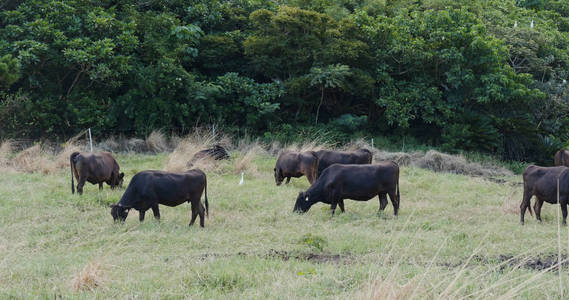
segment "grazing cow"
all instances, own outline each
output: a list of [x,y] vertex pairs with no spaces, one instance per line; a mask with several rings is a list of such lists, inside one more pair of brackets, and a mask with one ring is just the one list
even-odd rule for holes
[[208,149],[202,150],[196,153],[193,157],[188,163],[188,166],[191,167],[195,162],[196,161],[203,158],[210,157],[216,160],[226,160],[230,159],[230,157],[224,147],[218,145],[214,145],[213,147]]
[[99,184],[99,189],[102,189],[105,182],[113,189],[117,186],[122,187],[124,177],[124,173],[120,173],[120,168],[117,162],[109,152],[87,153],[73,152],[70,157],[71,179],[72,193],[75,194],[74,177],[78,180],[77,188],[78,194],[82,195],[85,181],[87,181],[93,184]]
[[160,216],[158,204],[174,207],[186,202],[191,202],[192,215],[189,226],[193,225],[197,216],[200,215],[200,226],[204,228],[204,207],[201,202],[201,196],[205,189],[205,213],[208,214],[207,181],[206,174],[202,171],[198,169],[193,169],[182,173],[174,173],[150,170],[137,173],[132,179],[125,192],[118,203],[111,206],[111,214],[114,220],[124,221],[128,214],[129,210],[133,208],[139,211],[139,221],[143,221],[146,210],[152,209],[155,218],[159,220]]
[[568,151],[565,149],[561,149],[555,153],[554,160],[554,165],[557,166],[565,166],[569,167],[569,151]]
[[297,178],[305,175],[311,185],[315,181],[318,170],[318,158],[315,153],[311,151],[306,152],[284,152],[279,155],[274,170],[275,181],[277,186],[281,185],[284,179],[287,178],[286,185],[290,182],[291,177]]
[[325,169],[335,163],[340,164],[372,164],[372,154],[369,150],[365,149],[359,149],[351,152],[344,152],[324,150],[317,151],[316,154],[319,160],[318,163],[318,172],[317,176],[320,176]]
[[367,201],[377,195],[379,197],[380,205],[379,209],[384,210],[387,203],[386,194],[389,194],[390,199],[394,209],[394,214],[397,216],[400,202],[399,183],[399,166],[394,162],[390,161],[371,165],[350,165],[334,164],[326,169],[311,187],[305,192],[299,193],[294,207],[294,211],[303,213],[309,210],[311,206],[318,202],[331,204],[332,217],[334,215],[336,204],[340,204],[340,208],[344,213],[343,199],[351,199],[361,201]]
[[569,168],[563,166],[553,167],[544,167],[529,165],[523,173],[523,179],[524,189],[523,198],[520,206],[521,212],[521,223],[523,226],[526,207],[531,214],[531,199],[535,194],[536,198],[534,208],[537,220],[541,223],[541,218],[540,214],[543,203],[546,202],[553,204],[557,203],[557,181],[559,178],[559,200],[563,216],[563,224],[566,225],[567,211],[567,204],[569,197]]

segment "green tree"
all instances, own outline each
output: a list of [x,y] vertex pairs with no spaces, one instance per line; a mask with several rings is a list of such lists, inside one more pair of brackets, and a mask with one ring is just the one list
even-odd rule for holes
[[9,88],[12,84],[18,80],[20,76],[19,71],[19,64],[17,59],[8,54],[0,57],[0,89],[4,90]]
[[349,66],[337,64],[338,65],[331,65],[323,67],[314,67],[310,69],[310,73],[308,74],[308,78],[311,86],[317,87],[320,91],[320,101],[317,108],[316,113],[315,120],[315,124],[318,124],[318,120],[320,109],[324,101],[325,91],[327,89],[338,89],[343,90],[346,88],[347,84],[346,80],[351,74]]

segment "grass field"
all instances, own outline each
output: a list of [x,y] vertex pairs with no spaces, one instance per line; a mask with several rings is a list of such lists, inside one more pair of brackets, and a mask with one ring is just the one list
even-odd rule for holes
[[[162,221],[155,221],[150,213],[142,224],[133,209],[124,224],[114,224],[107,205],[118,202],[125,188],[111,191],[107,185],[101,193],[95,185],[87,184],[83,196],[70,194],[70,170],[62,169],[50,175],[9,172],[0,175],[0,298],[155,298],[284,299],[288,298],[435,299],[498,299],[559,299],[569,296],[569,278],[567,264],[562,270],[563,297],[560,293],[559,275],[556,267],[558,247],[557,206],[544,204],[541,224],[527,214],[525,226],[519,225],[519,206],[522,191],[521,176],[505,177],[501,184],[486,179],[430,171],[411,167],[402,167],[400,180],[401,198],[400,216],[394,218],[391,204],[378,215],[378,198],[365,202],[346,201],[346,213],[330,218],[329,206],[317,203],[307,214],[301,215],[292,212],[297,193],[309,187],[306,178],[293,179],[289,185],[275,186],[272,174],[275,158],[261,153],[251,161],[243,185],[239,186],[240,174],[232,170],[233,162],[222,163],[217,172],[208,172],[208,195],[211,211],[204,228],[188,226],[190,215],[189,203],[173,208],[161,206]],[[167,155],[118,154],[117,159],[126,174],[125,186],[135,173],[147,169],[162,169],[167,162]],[[561,228],[562,258],[568,257],[569,239],[567,228]]]

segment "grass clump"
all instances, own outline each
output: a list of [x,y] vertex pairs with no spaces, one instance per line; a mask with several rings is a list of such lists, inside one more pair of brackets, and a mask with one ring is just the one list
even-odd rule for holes
[[161,131],[157,130],[153,130],[150,135],[146,137],[145,143],[146,143],[147,150],[153,153],[159,153],[168,151],[170,148],[166,137]]
[[102,271],[102,267],[101,263],[97,262],[90,262],[73,277],[72,282],[72,286],[75,291],[93,291],[97,288],[101,287],[103,283]]

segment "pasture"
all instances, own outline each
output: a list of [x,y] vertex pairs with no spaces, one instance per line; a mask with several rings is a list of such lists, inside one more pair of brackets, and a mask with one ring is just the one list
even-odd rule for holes
[[[100,193],[96,185],[86,184],[83,196],[71,195],[69,168],[62,168],[48,175],[38,173],[4,172],[0,175],[0,298],[102,298],[287,299],[309,298],[408,299],[486,299],[491,298],[560,299],[560,279],[556,268],[558,243],[562,245],[562,258],[566,258],[569,250],[569,231],[563,226],[558,240],[557,206],[545,204],[542,211],[542,225],[526,213],[526,226],[519,225],[519,207],[522,192],[521,175],[501,177],[497,180],[446,173],[438,173],[414,167],[401,167],[400,181],[401,199],[400,216],[394,217],[391,201],[384,212],[378,213],[379,201],[375,198],[367,202],[345,201],[346,211],[331,218],[328,204],[317,204],[303,216],[292,212],[297,193],[308,188],[306,177],[292,179],[290,184],[277,187],[274,182],[273,169],[276,158],[266,153],[252,155],[245,170],[244,185],[238,185],[241,177],[238,166],[239,153],[231,152],[232,161],[221,162],[207,170],[210,213],[204,227],[188,227],[191,211],[188,203],[174,208],[160,206],[161,221],[155,221],[150,212],[143,223],[138,222],[138,212],[131,210],[125,224],[114,224],[107,205],[118,202],[132,176],[137,172],[148,169],[162,169],[168,164],[169,154],[117,154],[116,158],[125,174],[125,187],[113,191],[106,185]],[[565,297],[569,294],[569,274],[566,263],[560,275]]]

